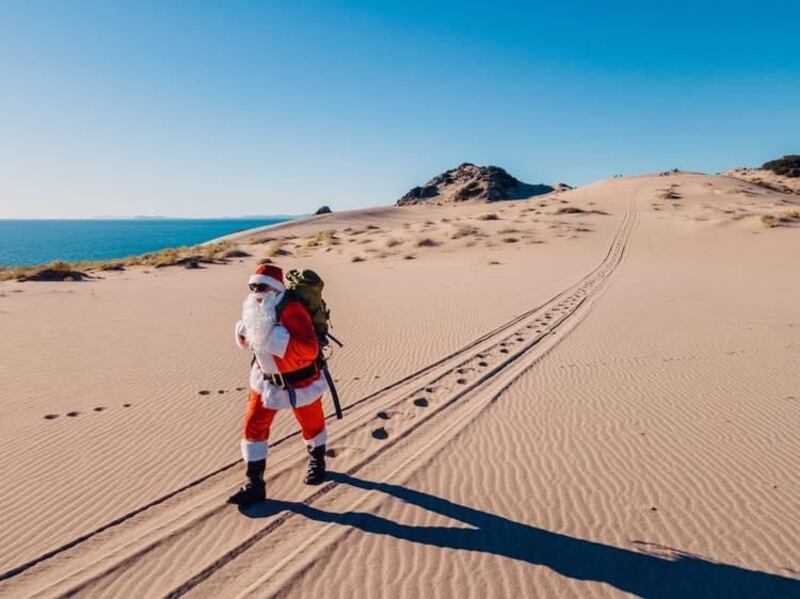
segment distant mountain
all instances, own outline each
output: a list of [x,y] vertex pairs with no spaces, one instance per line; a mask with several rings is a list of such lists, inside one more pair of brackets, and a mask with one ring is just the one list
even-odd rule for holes
[[440,204],[457,203],[469,201],[478,203],[517,199],[522,199],[554,191],[553,187],[543,184],[534,185],[522,182],[509,174],[502,168],[495,166],[480,166],[470,163],[464,163],[455,168],[447,171],[431,179],[423,185],[412,189],[396,202],[398,206],[411,205],[425,203]]

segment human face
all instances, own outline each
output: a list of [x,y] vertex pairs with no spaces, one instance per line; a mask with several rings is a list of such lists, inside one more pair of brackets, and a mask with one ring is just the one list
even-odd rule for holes
[[270,295],[277,293],[275,289],[266,284],[260,283],[249,284],[249,286],[251,293],[259,304],[263,302],[264,298]]

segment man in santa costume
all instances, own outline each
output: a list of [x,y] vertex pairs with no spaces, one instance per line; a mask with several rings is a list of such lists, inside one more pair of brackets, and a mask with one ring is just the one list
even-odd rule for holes
[[[304,483],[314,485],[322,483],[325,476],[325,448],[327,433],[321,399],[328,386],[317,364],[319,345],[309,312],[301,302],[293,298],[283,301],[285,292],[282,268],[269,264],[259,266],[256,272],[249,280],[250,293],[244,303],[242,318],[236,325],[235,336],[237,345],[242,348],[249,348],[254,354],[249,383],[250,393],[244,422],[241,449],[246,466],[247,483],[228,499],[229,503],[240,505],[250,505],[266,500],[264,477],[270,428],[278,409],[291,408],[299,424],[310,456]],[[275,313],[280,303],[280,314]]]

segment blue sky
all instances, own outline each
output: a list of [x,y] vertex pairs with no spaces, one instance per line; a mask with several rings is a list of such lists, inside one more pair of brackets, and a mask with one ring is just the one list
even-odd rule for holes
[[676,167],[712,172],[739,165],[754,165],[786,153],[800,153],[800,2],[740,2],[402,2],[60,2],[10,0],[0,4],[0,217],[75,217],[148,214],[203,216],[308,212],[325,203],[339,209],[390,203],[411,187],[463,161],[500,165],[527,182],[586,183],[618,173],[630,174]]

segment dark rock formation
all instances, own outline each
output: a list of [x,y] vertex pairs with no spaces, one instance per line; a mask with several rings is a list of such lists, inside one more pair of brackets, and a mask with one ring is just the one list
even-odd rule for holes
[[326,205],[322,205],[315,213],[315,215],[318,215],[332,213],[332,209],[328,206]]
[[551,192],[554,188],[544,184],[535,185],[523,183],[507,173],[504,169],[494,166],[479,166],[469,163],[463,163],[456,168],[447,171],[433,178],[422,186],[414,187],[397,202],[398,206],[426,203],[456,203],[468,201],[483,202],[491,202],[503,200],[520,199]]
[[800,177],[800,155],[786,155],[784,157],[764,163],[762,167],[763,169],[772,171],[776,174],[792,178]]

